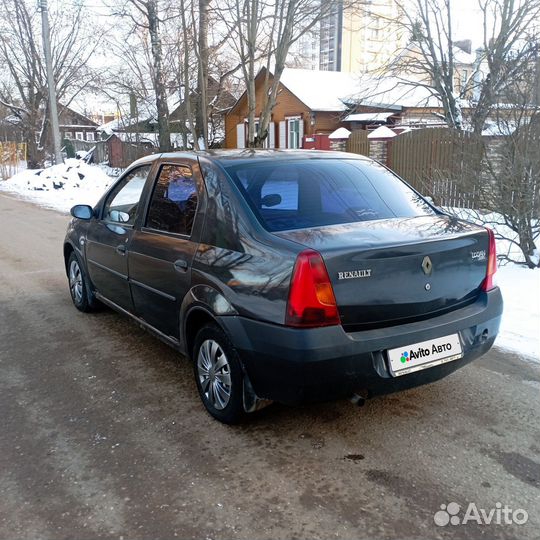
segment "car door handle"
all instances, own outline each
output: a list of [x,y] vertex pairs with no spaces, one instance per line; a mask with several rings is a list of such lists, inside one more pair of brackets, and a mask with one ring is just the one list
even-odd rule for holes
[[121,244],[116,247],[116,252],[121,255],[124,256],[126,253],[126,248],[125,244]]
[[173,263],[174,265],[175,270],[180,271],[178,272],[183,272],[187,271],[188,267],[188,262],[182,259],[178,259]]

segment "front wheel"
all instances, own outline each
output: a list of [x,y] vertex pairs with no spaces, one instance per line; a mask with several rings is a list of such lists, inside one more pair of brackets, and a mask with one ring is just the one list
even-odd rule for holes
[[245,419],[246,415],[243,405],[243,373],[238,354],[224,333],[217,325],[212,324],[203,327],[196,336],[193,356],[196,382],[202,402],[209,413],[219,421],[228,424],[235,424]]
[[72,252],[68,260],[67,268],[70,292],[73,303],[77,309],[83,312],[89,312],[95,309],[95,301],[91,292],[91,298],[89,298],[89,287],[88,282],[82,269],[80,261],[75,252]]

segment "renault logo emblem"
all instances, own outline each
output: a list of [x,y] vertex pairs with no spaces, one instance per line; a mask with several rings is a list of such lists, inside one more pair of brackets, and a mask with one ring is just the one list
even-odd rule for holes
[[431,274],[433,269],[433,265],[431,260],[429,256],[425,256],[422,262],[422,269],[425,275],[429,275]]

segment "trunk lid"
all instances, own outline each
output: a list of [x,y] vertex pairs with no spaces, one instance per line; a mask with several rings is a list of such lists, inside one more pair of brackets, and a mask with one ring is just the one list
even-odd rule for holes
[[479,296],[486,273],[489,242],[487,230],[479,226],[443,215],[426,217],[398,218],[273,233],[317,251],[323,256],[334,291],[341,321],[346,331],[352,331],[403,324],[436,316],[471,303]]

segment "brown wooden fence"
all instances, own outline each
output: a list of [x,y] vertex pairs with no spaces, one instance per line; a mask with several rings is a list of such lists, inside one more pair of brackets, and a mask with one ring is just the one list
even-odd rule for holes
[[27,158],[27,147],[26,143],[12,142],[0,142],[0,179],[6,179],[17,173],[21,164],[25,162]]
[[370,155],[370,148],[367,130],[354,130],[348,138],[346,148],[348,152],[350,152],[368,156]]
[[130,165],[133,161],[158,151],[151,143],[134,143],[121,141],[116,135],[112,135],[106,140],[102,140],[94,142],[75,140],[70,141],[75,151],[81,151],[92,152],[92,161],[95,163],[107,163],[110,167],[125,168]]
[[480,180],[479,176],[481,163],[484,153],[484,144],[481,138],[470,133],[444,128],[431,128],[416,130],[397,136],[389,142],[387,165],[424,195],[432,196],[437,204],[445,206],[473,207],[476,202],[476,182]]

